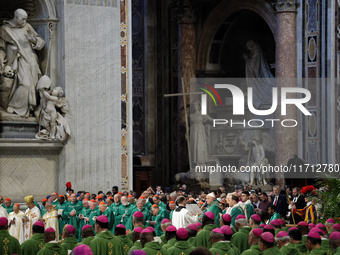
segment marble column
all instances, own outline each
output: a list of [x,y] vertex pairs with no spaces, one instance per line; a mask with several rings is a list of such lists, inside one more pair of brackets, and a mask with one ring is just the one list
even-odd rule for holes
[[[277,19],[276,42],[276,77],[278,90],[280,91],[281,87],[296,87],[297,85],[295,79],[297,76],[297,48],[296,29],[297,7],[296,0],[277,0],[276,3]],[[288,160],[293,157],[294,154],[298,154],[298,127],[283,127],[280,125],[276,125],[275,134],[275,143],[276,141],[275,153],[276,165],[287,165]],[[284,119],[292,119],[297,120],[297,110],[295,106],[289,107],[287,109],[287,116],[281,116],[281,112],[278,107],[277,119],[283,120]],[[277,176],[277,182],[281,187],[284,183],[284,177],[282,174]]]

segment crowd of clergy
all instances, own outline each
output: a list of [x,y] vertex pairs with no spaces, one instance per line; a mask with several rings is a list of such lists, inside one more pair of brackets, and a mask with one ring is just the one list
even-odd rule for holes
[[0,254],[45,255],[57,254],[62,255],[70,254],[81,255],[116,255],[179,255],[194,254],[245,255],[282,255],[328,255],[333,254],[340,255],[340,218],[324,218],[318,212],[318,203],[312,195],[317,190],[312,186],[293,189],[291,194],[282,192],[275,186],[269,194],[260,190],[239,189],[232,193],[226,193],[222,187],[216,191],[205,191],[199,194],[187,191],[184,184],[179,190],[166,194],[158,186],[155,192],[151,187],[137,197],[135,192],[119,192],[115,185],[111,192],[94,194],[83,192],[74,193],[69,184],[65,195],[54,192],[45,198],[38,204],[31,195],[25,197],[26,206],[24,212],[20,210],[23,205],[13,204],[10,198],[3,199],[0,195]]

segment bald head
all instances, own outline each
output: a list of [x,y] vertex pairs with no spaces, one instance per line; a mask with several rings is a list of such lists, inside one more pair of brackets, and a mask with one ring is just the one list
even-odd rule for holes
[[16,25],[20,26],[24,26],[26,23],[27,18],[28,16],[26,11],[22,9],[17,9],[14,13],[14,18],[13,20]]

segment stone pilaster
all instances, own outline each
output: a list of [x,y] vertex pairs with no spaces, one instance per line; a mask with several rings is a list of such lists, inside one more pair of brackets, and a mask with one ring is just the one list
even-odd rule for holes
[[[293,79],[297,77],[297,48],[296,29],[297,5],[296,0],[276,0],[277,20],[276,43],[276,70],[277,86],[280,92],[281,87],[296,87],[296,83]],[[288,160],[293,157],[294,154],[298,154],[298,127],[283,127],[280,125],[276,125],[275,136],[276,146],[275,151],[276,165],[287,165]],[[295,106],[291,107],[288,107],[286,116],[277,116],[278,119],[292,119],[297,120],[297,110]],[[283,175],[277,176],[279,185],[283,185]],[[278,115],[280,114],[279,107],[278,109]]]

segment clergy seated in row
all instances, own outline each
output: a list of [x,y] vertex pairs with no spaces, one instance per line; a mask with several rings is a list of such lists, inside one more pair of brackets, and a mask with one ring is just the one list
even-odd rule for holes
[[45,229],[44,237],[45,245],[37,254],[38,255],[50,255],[55,254],[64,255],[68,255],[64,250],[59,242],[56,241],[56,233],[54,229],[52,228],[49,228]]
[[220,254],[237,255],[241,253],[236,249],[233,249],[230,243],[230,241],[226,240],[225,235],[226,234],[230,236],[232,235],[232,231],[230,227],[226,226],[225,225],[224,230],[224,231],[220,228],[216,228],[211,231],[210,234],[210,241],[212,245],[211,249],[210,247],[210,253],[211,251],[212,255]]
[[164,247],[163,248],[159,242],[154,240],[154,236],[153,231],[149,228],[147,228],[143,230],[140,235],[140,240],[143,247],[143,249],[141,249],[147,253],[145,254],[152,255],[166,255],[168,254],[166,249]]
[[141,196],[137,201],[136,205],[138,206],[136,207],[131,209],[127,214],[128,219],[127,220],[126,225],[126,229],[131,230],[133,230],[133,216],[135,212],[142,212],[143,216],[143,225],[145,225],[147,219],[148,220],[150,216],[150,209],[152,207],[145,206],[146,202],[145,198]]
[[186,229],[187,229],[189,236],[188,242],[191,244],[193,244],[193,242],[198,232],[198,228],[197,228],[196,224],[189,224]]
[[20,244],[18,240],[14,237],[10,235],[7,229],[8,227],[8,219],[5,217],[0,217],[0,248],[1,254],[6,254],[5,251],[8,254],[21,254]]
[[84,244],[82,244],[74,248],[73,253],[71,254],[76,255],[93,255],[92,251],[90,247]]
[[104,215],[103,215],[96,217],[95,230],[96,234],[95,238],[91,241],[90,246],[91,249],[94,255],[113,254],[124,254],[123,246],[122,245],[119,239],[115,236],[108,230],[109,222],[108,218]]
[[95,235],[93,228],[91,225],[87,224],[88,225],[84,225],[81,230],[81,233],[82,241],[78,244],[82,244],[89,245],[93,239],[94,239]]
[[64,227],[62,235],[62,249],[67,253],[65,254],[70,254],[78,242],[77,238],[75,236],[76,230],[74,226],[68,224]]
[[126,236],[126,229],[124,225],[122,224],[118,224],[120,225],[117,225],[114,232],[114,236],[118,237],[122,244],[124,251],[124,255],[127,255],[129,250],[133,245],[133,243],[131,239]]
[[[321,248],[323,248],[326,252],[328,254],[332,254],[332,252],[329,243],[329,239],[327,239],[327,235],[325,231],[321,230],[322,229],[318,228],[323,226],[321,225],[325,226],[321,223],[320,223],[316,225],[316,227],[312,228],[309,233],[313,232],[317,232],[320,235],[321,239]],[[326,230],[325,227],[324,229]],[[319,227],[317,227],[318,225]]]
[[321,237],[317,231],[310,231],[307,236],[307,238],[306,245],[309,251],[308,255],[326,255],[328,254],[326,250],[321,246]]
[[45,245],[44,237],[45,227],[43,222],[42,221],[38,221],[33,224],[32,231],[32,236],[21,244],[21,255],[28,255],[37,254]]
[[203,229],[198,233],[194,241],[193,240],[193,245],[196,247],[201,246],[205,247],[209,249],[211,248],[210,237],[210,233],[213,229],[217,228],[217,225],[214,223],[215,219],[215,215],[211,212],[207,211],[209,212],[205,212],[202,219],[202,225]]
[[15,204],[13,208],[13,211],[9,213],[8,218],[9,223],[9,227],[8,231],[10,235],[14,237],[18,240],[20,244],[22,244],[24,240],[23,231],[24,233],[23,228],[22,219],[25,215],[24,213],[20,211],[20,206],[19,204]]
[[165,237],[165,238],[167,242],[167,243],[162,246],[166,249],[167,249],[171,247],[173,247],[176,242],[176,234],[177,230],[175,226],[171,225],[170,226],[166,228]]
[[235,220],[235,225],[237,230],[238,230],[233,236],[231,240],[231,242],[234,246],[238,248],[241,253],[246,250],[250,248],[248,240],[249,238],[249,233],[251,229],[249,226],[248,226],[246,217],[243,215],[238,215]]
[[[144,220],[144,215],[141,211],[137,211],[133,213],[132,218],[132,229],[134,229],[138,227],[142,227],[140,228],[145,229]],[[132,240],[131,235],[132,237],[132,231],[130,231],[127,235],[130,240]]]

